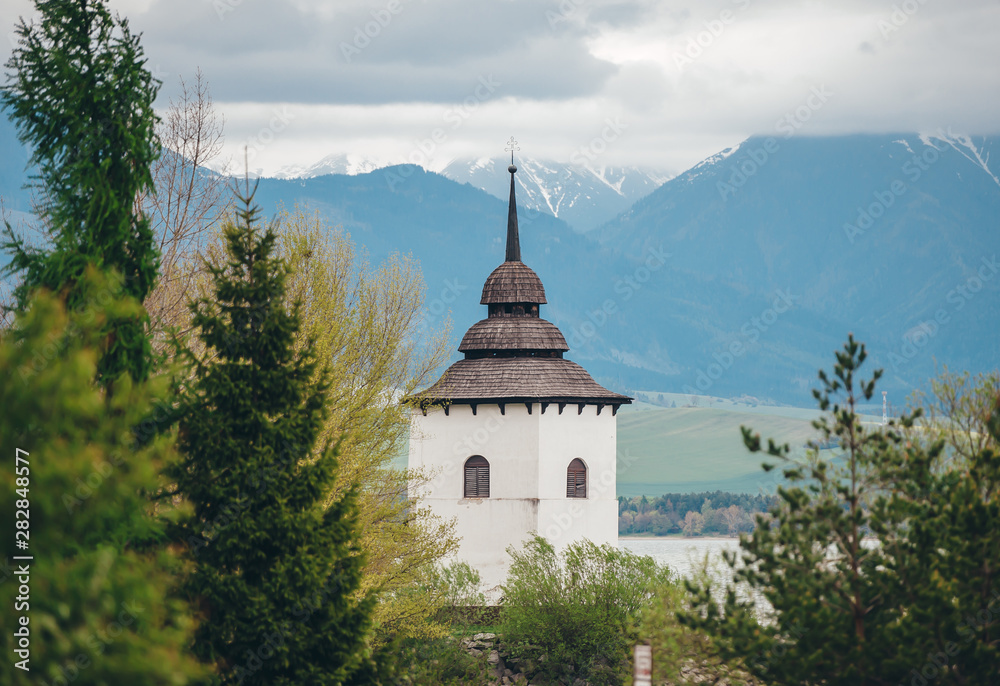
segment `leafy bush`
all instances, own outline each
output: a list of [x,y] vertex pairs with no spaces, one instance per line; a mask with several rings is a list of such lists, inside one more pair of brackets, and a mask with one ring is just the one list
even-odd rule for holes
[[[150,516],[146,494],[160,487],[159,467],[178,459],[170,437],[149,437],[148,426],[142,422],[168,387],[163,377],[135,383],[124,372],[115,380],[113,393],[95,385],[104,325],[110,319],[135,316],[142,307],[133,299],[115,297],[121,282],[89,268],[76,289],[91,304],[87,309],[66,307],[65,297],[37,290],[10,330],[0,333],[0,367],[6,375],[0,386],[0,440],[8,461],[0,472],[0,520],[7,526],[0,542],[0,613],[4,659],[0,665],[0,685],[72,684],[82,686],[118,683],[139,686],[202,683],[205,672],[188,650],[194,630],[190,607],[178,600],[173,590],[179,562],[174,552],[155,545],[137,551],[136,540],[155,541],[162,537],[162,525]],[[33,555],[29,575],[17,574],[23,563],[11,557]],[[32,643],[30,656],[14,653],[25,637]]]
[[545,679],[568,680],[581,676],[594,684],[622,684],[630,652],[638,636],[637,625],[640,611],[649,604],[655,590],[671,583],[669,570],[652,559],[607,545],[598,546],[588,541],[575,542],[559,552],[543,538],[536,536],[520,551],[508,550],[513,559],[507,583],[503,588],[505,598],[501,622],[501,632],[506,646],[523,669]]
[[380,670],[379,678],[370,680],[357,680],[353,683],[369,685],[374,683],[397,686],[463,686],[469,684],[487,683],[487,662],[475,657],[462,648],[458,639],[451,636],[440,638],[410,638],[404,639],[381,651],[376,657]]
[[[656,587],[653,600],[640,612],[639,641],[652,647],[653,684],[673,684],[706,683],[706,677],[726,679],[722,683],[742,684],[748,686],[759,684],[736,662],[729,664],[722,660],[714,649],[710,635],[684,625],[678,618],[678,613],[690,610],[690,597],[683,584],[673,581]],[[704,584],[724,573],[720,561],[711,559],[707,555],[692,573],[696,583]]]
[[400,592],[428,596],[439,609],[434,619],[424,618],[426,631],[405,635],[387,636],[385,642],[380,643],[374,657],[374,670],[356,673],[352,678],[351,684],[425,684],[429,686],[443,686],[485,682],[487,666],[484,661],[478,660],[461,647],[458,637],[471,633],[470,623],[478,617],[475,611],[486,601],[479,589],[480,575],[465,562],[456,562],[451,565],[426,571],[420,583]]
[[456,562],[448,566],[433,569],[425,580],[424,587],[438,596],[440,604],[437,619],[446,622],[454,628],[462,629],[469,623],[475,621],[479,615],[476,610],[485,604],[485,597],[480,590],[480,576],[471,566],[464,562]]

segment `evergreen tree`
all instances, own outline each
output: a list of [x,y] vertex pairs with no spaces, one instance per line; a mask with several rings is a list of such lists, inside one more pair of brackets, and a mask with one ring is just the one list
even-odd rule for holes
[[932,432],[930,442],[905,441],[889,455],[880,476],[886,488],[871,504],[873,531],[883,543],[885,572],[884,596],[896,599],[898,610],[890,641],[910,649],[897,651],[883,663],[904,674],[907,684],[996,684],[1000,679],[1000,451],[1000,394],[990,399],[981,398],[983,421],[980,447],[972,447],[957,461],[947,449],[965,437],[939,437]]
[[224,227],[227,252],[224,264],[209,265],[215,296],[192,304],[193,320],[199,339],[211,354],[202,362],[189,350],[194,376],[182,395],[180,429],[182,461],[171,473],[181,494],[193,505],[193,513],[180,530],[195,566],[187,587],[200,603],[205,614],[194,648],[201,659],[215,664],[223,683],[262,684],[335,684],[347,677],[364,659],[372,602],[358,597],[363,560],[356,544],[356,495],[350,491],[326,509],[322,504],[335,485],[336,451],[327,443],[317,460],[310,457],[324,420],[325,375],[316,376],[317,362],[309,347],[296,352],[295,335],[299,327],[298,304],[288,305],[285,295],[286,265],[274,255],[274,229],[258,230],[258,211],[249,192],[234,220]]
[[[159,84],[146,69],[139,37],[131,32],[126,20],[112,16],[103,0],[37,0],[39,24],[21,22],[15,30],[19,41],[6,65],[8,73],[0,98],[18,129],[19,140],[32,148],[33,182],[40,195],[39,211],[48,237],[44,247],[30,247],[7,226],[9,239],[5,247],[14,251],[8,270],[23,277],[15,292],[19,310],[25,307],[33,290],[42,286],[57,294],[66,289],[68,308],[86,308],[82,278],[89,264],[121,274],[123,292],[143,303],[156,278],[158,257],[149,223],[137,207],[136,197],[152,189],[151,164],[158,154],[153,104]],[[143,309],[105,321],[97,377],[107,386],[126,371],[133,380],[146,379],[151,369],[151,348],[146,336],[147,314]]]
[[[871,400],[880,369],[867,382],[855,379],[867,353],[851,336],[838,357],[832,376],[820,371],[821,390],[813,391],[825,416],[813,423],[821,434],[804,464],[790,461],[789,446],[768,442],[765,453],[789,465],[783,472],[790,485],[779,487],[779,505],[771,510],[772,521],[760,516],[754,533],[740,538],[741,553],[725,555],[734,575],[721,606],[714,601],[711,581],[690,585],[693,609],[680,614],[681,621],[712,636],[719,656],[742,666],[769,684],[814,684],[862,686],[873,684],[996,684],[1000,652],[1000,492],[1000,458],[992,447],[981,450],[968,465],[947,470],[941,463],[943,439],[926,445],[905,439],[900,427],[911,434],[919,411],[884,429],[865,427],[856,411],[858,402]],[[839,460],[827,463],[819,457],[818,446],[834,441],[844,452]],[[744,428],[744,443],[753,452],[762,451],[761,438]],[[1000,437],[1000,402],[998,398],[988,430]],[[742,583],[751,593],[736,593]],[[879,543],[864,540],[875,533]]]
[[[124,375],[110,399],[94,383],[101,332],[109,320],[134,316],[142,307],[132,299],[111,300],[85,311],[67,310],[64,301],[43,290],[36,293],[14,323],[15,335],[0,336],[0,443],[6,453],[0,473],[0,519],[6,526],[0,541],[0,644],[5,659],[0,660],[0,684],[177,685],[204,677],[204,667],[188,652],[194,629],[187,606],[169,594],[178,562],[169,551],[138,552],[116,538],[121,530],[157,535],[144,493],[158,489],[161,464],[177,458],[170,437],[153,437],[136,450],[132,429],[164,389],[163,378],[134,384]],[[88,298],[117,289],[91,267],[79,287]]]

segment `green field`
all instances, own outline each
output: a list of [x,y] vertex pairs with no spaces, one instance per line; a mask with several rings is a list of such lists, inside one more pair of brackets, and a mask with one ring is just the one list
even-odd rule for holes
[[[666,493],[682,493],[720,490],[756,494],[762,490],[773,491],[780,478],[779,469],[766,473],[760,468],[765,457],[748,453],[743,444],[739,426],[747,426],[760,433],[764,441],[770,437],[781,443],[788,442],[799,455],[804,454],[806,442],[818,436],[810,422],[821,414],[816,410],[730,401],[717,398],[697,397],[698,407],[682,407],[681,403],[692,404],[692,396],[638,392],[637,396],[654,398],[668,405],[674,403],[678,407],[663,407],[639,401],[631,406],[625,406],[618,412],[618,495],[629,497],[640,495],[657,496]],[[876,418],[865,418],[874,423]]]
[[762,489],[773,491],[776,475],[761,470],[762,456],[750,454],[742,444],[740,425],[750,426],[765,438],[772,437],[781,442],[787,442],[795,448],[802,446],[816,434],[808,419],[705,407],[685,408],[657,408],[641,405],[621,409],[618,416],[618,495],[630,496],[719,490],[755,493]]

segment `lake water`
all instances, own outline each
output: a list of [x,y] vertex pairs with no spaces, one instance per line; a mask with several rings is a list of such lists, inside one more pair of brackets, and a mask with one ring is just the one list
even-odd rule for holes
[[[713,596],[721,602],[724,597],[724,589],[733,578],[729,568],[722,559],[722,551],[739,551],[739,543],[737,538],[687,538],[665,537],[663,538],[619,538],[619,547],[640,555],[650,556],[658,562],[665,564],[681,577],[689,577],[692,571],[700,567],[703,559],[708,555],[710,562],[716,562],[710,568],[714,582]],[[765,622],[770,613],[770,605],[761,593],[754,592],[760,619]],[[737,590],[737,597],[741,599],[749,598],[750,590],[741,585]],[[861,545],[871,548],[879,546],[878,540],[864,539]],[[832,555],[834,551],[832,545],[828,553]]]
[[738,549],[738,538],[687,538],[665,537],[663,538],[619,538],[619,547],[641,555],[649,556],[666,565],[682,577],[689,576],[692,570],[699,565],[706,555],[722,563],[721,553],[725,550],[734,551]]
[[[640,555],[650,556],[658,562],[665,564],[680,577],[689,577],[693,571],[701,567],[707,554],[710,564],[710,572],[713,579],[713,596],[718,602],[722,602],[725,596],[725,591],[732,579],[732,573],[722,558],[722,551],[737,551],[739,547],[738,538],[684,538],[666,537],[662,538],[619,538],[619,547]],[[770,606],[761,593],[752,593],[757,601],[762,617],[766,616]],[[749,597],[750,591],[741,585],[737,590],[737,598],[744,599]]]

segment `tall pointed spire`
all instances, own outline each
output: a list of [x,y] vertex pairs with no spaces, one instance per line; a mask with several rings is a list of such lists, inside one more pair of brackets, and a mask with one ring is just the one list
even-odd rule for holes
[[505,260],[508,262],[517,261],[521,261],[516,207],[514,175],[518,169],[513,162],[514,151],[519,149],[513,135],[508,142],[506,149],[511,152],[511,165],[507,168],[511,175],[511,180],[508,217],[507,237],[506,244],[506,255]]

